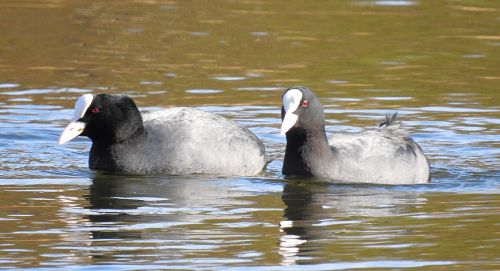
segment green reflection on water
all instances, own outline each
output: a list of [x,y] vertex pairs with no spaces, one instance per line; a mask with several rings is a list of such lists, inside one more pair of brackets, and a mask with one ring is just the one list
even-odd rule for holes
[[[493,1],[452,2],[446,1],[423,1],[411,6],[390,7],[367,4],[362,1],[317,1],[306,3],[301,1],[271,2],[250,1],[246,2],[148,2],[137,1],[119,2],[56,1],[34,6],[7,4],[1,10],[2,38],[0,42],[0,69],[3,81],[19,83],[24,89],[53,86],[99,88],[107,92],[147,93],[154,91],[168,91],[161,99],[154,95],[147,95],[139,99],[146,104],[165,105],[169,104],[230,103],[275,104],[278,92],[234,91],[238,87],[282,87],[298,84],[310,86],[323,96],[340,95],[347,93],[349,97],[364,97],[367,91],[378,91],[382,94],[401,93],[414,97],[417,105],[433,103],[446,93],[478,93],[473,99],[483,106],[498,106],[498,59],[500,40],[496,19],[498,15],[498,4]],[[220,94],[198,96],[186,94],[185,89],[224,89]],[[241,77],[245,80],[230,81],[213,79],[220,76]]]

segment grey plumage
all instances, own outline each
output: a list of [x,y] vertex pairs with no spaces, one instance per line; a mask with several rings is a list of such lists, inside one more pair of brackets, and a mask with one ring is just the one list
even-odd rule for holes
[[[286,90],[284,96],[290,91],[291,95],[284,98],[284,102],[299,100],[296,104],[302,104],[292,113],[298,116],[296,123],[286,132],[287,140],[283,173],[289,175],[315,176],[329,179],[336,182],[376,183],[383,184],[408,184],[427,183],[430,179],[429,165],[426,157],[418,144],[411,139],[402,125],[397,119],[397,114],[387,115],[379,125],[378,129],[365,130],[357,133],[333,133],[329,139],[326,135],[323,108],[319,101],[312,91],[304,87],[295,87]],[[285,114],[291,114],[282,107],[282,118],[285,119]],[[291,96],[296,96],[295,100]]]
[[89,156],[89,168],[115,172],[148,174],[155,173],[162,173],[176,175],[202,174],[219,175],[231,175],[252,176],[261,172],[266,163],[264,144],[252,133],[247,129],[228,119],[196,109],[188,108],[174,108],[161,110],[146,114],[142,116],[132,99],[128,96],[101,94],[96,95],[86,94],[78,99],[73,121],[68,125],[60,136],[59,143],[63,144],[78,135],[90,137],[92,144]]
[[398,120],[397,122],[398,114],[399,113],[395,112],[392,114],[388,114],[386,115],[384,120],[383,121],[379,123],[379,128],[382,128],[395,125],[399,125],[401,124]]
[[111,151],[112,155],[121,171],[139,173],[166,173],[175,175],[196,174],[214,174],[250,176],[258,174],[265,165],[265,155],[263,143],[252,133],[234,122],[222,117],[199,110],[190,108],[170,108],[143,115],[145,134],[143,139],[121,144],[116,144]]
[[367,130],[356,133],[333,133],[329,139],[329,143],[333,151],[333,162],[327,173],[334,179],[340,181],[348,181],[365,182],[387,184],[406,184],[427,183],[429,180],[429,166],[426,158],[418,144],[413,141],[407,134],[405,130],[400,126],[389,125],[384,128],[380,129]]

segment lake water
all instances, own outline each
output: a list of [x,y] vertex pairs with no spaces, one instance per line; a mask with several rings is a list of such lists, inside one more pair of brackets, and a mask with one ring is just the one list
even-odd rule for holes
[[[358,269],[467,270],[500,270],[500,2],[487,0],[395,1],[352,0],[332,1],[138,1],[82,1],[0,1],[0,268],[36,270],[136,270],[166,269],[217,270],[326,270]],[[174,106],[191,106],[219,114],[250,128],[266,145],[268,155],[273,159],[261,176],[247,178],[144,176],[115,175],[88,170],[87,161],[90,141],[82,137],[60,147],[55,141],[71,117],[75,99],[85,93],[103,93],[131,95],[144,112]],[[375,127],[385,114],[396,111],[416,141],[421,145],[431,162],[432,184],[409,186],[341,185],[306,179],[285,179],[281,172],[285,141],[279,134],[281,93],[287,86],[304,85],[313,88],[325,106],[328,131],[358,131],[363,127]]]

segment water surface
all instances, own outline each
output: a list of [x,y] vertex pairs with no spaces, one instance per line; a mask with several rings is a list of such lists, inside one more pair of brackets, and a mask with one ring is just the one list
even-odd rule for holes
[[[0,267],[15,269],[69,270],[96,269],[137,270],[155,269],[282,270],[402,269],[423,270],[498,270],[500,266],[499,248],[500,204],[500,69],[500,36],[498,25],[500,6],[496,1],[289,1],[285,2],[259,1],[50,1],[0,3],[0,206]],[[132,176],[90,171],[87,166],[89,140],[81,137],[63,146],[55,145],[59,134],[70,119],[75,99],[85,93],[126,94],[133,97],[144,113],[172,106],[192,106],[225,116],[251,129],[263,141],[272,160],[261,176],[250,178],[229,178],[193,176]],[[280,98],[284,88],[295,85],[309,86],[319,95],[326,111],[328,132],[373,128],[387,113],[398,111],[402,121],[430,159],[433,180],[431,184],[411,186],[339,185],[318,180],[288,179],[281,175],[285,138],[279,135]]]

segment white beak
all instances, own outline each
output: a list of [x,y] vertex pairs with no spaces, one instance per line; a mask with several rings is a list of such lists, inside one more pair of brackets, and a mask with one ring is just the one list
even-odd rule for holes
[[59,138],[58,144],[63,144],[69,141],[82,133],[86,125],[85,123],[76,121],[84,116],[86,111],[92,102],[93,98],[93,94],[83,94],[77,101],[75,105],[75,109],[74,114],[72,120],[68,126],[64,129]]
[[63,131],[60,136],[58,142],[58,144],[63,144],[71,140],[76,137],[82,133],[86,125],[85,123],[76,121],[75,122],[71,122]]
[[301,91],[297,89],[290,89],[284,94],[283,99],[283,105],[285,112],[284,118],[282,122],[281,131],[281,135],[285,135],[296,123],[299,117],[298,115],[294,113],[298,108],[303,95]]

